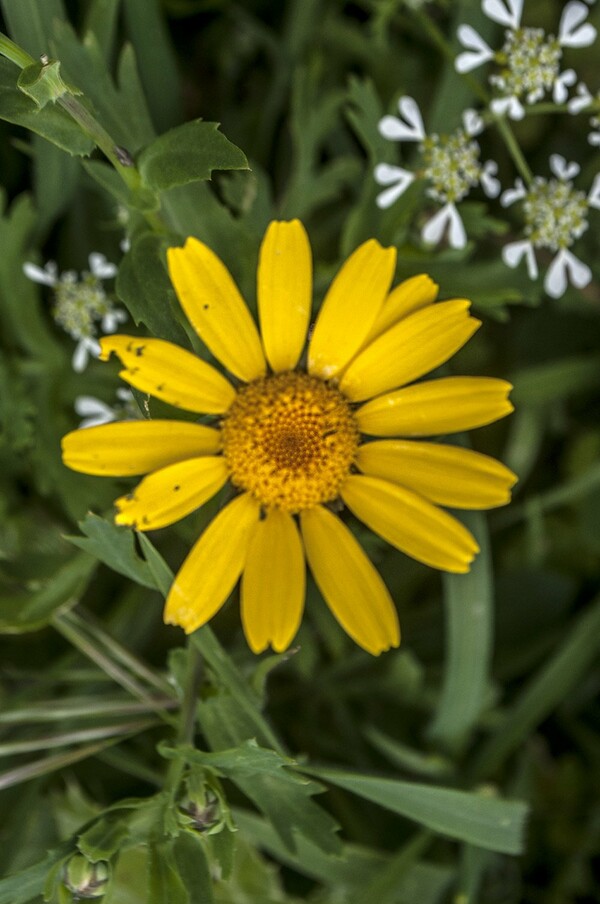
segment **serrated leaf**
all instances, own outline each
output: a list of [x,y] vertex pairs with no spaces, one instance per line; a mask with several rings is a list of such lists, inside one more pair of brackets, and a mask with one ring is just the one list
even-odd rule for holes
[[509,801],[465,791],[327,769],[311,769],[309,773],[405,817],[418,822],[430,829],[448,837],[465,841],[486,849],[509,854],[522,853],[524,825],[528,810],[527,804],[520,801]]
[[8,60],[0,57],[0,118],[25,128],[41,136],[73,156],[88,156],[94,150],[94,143],[62,108],[52,104],[40,109],[34,101],[17,88],[16,84],[18,71]]
[[242,743],[239,747],[213,752],[200,751],[190,746],[171,747],[167,744],[159,744],[159,752],[167,759],[182,759],[188,762],[208,767],[234,780],[239,776],[278,773],[293,783],[307,784],[306,779],[283,767],[295,766],[295,761],[276,752],[259,746],[253,738]]
[[126,528],[119,527],[90,512],[79,526],[85,537],[70,536],[66,538],[72,543],[90,554],[114,570],[143,586],[155,589],[155,583],[147,563],[136,553],[133,532]]
[[135,238],[120,267],[116,285],[117,294],[127,307],[136,324],[143,322],[154,336],[168,340],[184,346],[189,345],[184,331],[176,319],[182,316],[164,262],[166,245],[163,239],[151,233],[143,233]]
[[195,120],[177,127],[160,136],[141,152],[138,162],[140,172],[147,185],[157,191],[164,191],[177,186],[210,179],[214,170],[239,170],[248,169],[247,159],[241,150],[234,145],[219,131],[217,123]]

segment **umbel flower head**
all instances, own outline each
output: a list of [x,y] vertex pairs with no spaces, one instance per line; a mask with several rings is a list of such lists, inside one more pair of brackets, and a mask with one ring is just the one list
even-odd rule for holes
[[420,164],[415,172],[397,166],[384,163],[378,164],[374,171],[375,181],[386,188],[376,198],[377,205],[384,209],[392,205],[418,177],[427,182],[427,195],[442,206],[424,225],[421,235],[423,241],[436,245],[447,235],[449,245],[454,248],[466,247],[467,237],[457,206],[479,183],[488,197],[497,197],[501,185],[496,178],[497,164],[490,160],[480,164],[480,147],[473,137],[483,129],[484,123],[474,110],[466,110],[463,115],[463,125],[450,135],[426,134],[422,117],[418,105],[412,97],[402,96],[398,102],[399,117],[388,115],[379,120],[379,131],[382,136],[393,141],[419,142]]
[[550,158],[550,168],[555,178],[548,180],[537,175],[527,188],[521,179],[517,179],[514,187],[504,192],[501,197],[501,204],[507,207],[518,201],[522,204],[526,238],[507,244],[503,249],[502,255],[505,263],[514,269],[524,257],[530,278],[537,279],[538,271],[535,249],[546,249],[554,254],[544,281],[544,288],[549,295],[556,298],[562,296],[569,282],[581,289],[588,285],[593,277],[590,267],[575,256],[570,248],[588,228],[588,216],[591,208],[600,209],[600,173],[596,175],[588,195],[574,187],[572,179],[580,173],[580,166],[575,162],[568,162],[561,155],[553,154]]
[[525,114],[524,103],[536,104],[550,91],[555,103],[563,103],[567,100],[569,88],[578,80],[574,69],[561,70],[563,49],[589,46],[596,39],[596,30],[587,20],[589,9],[581,0],[571,0],[564,7],[559,25],[558,37],[546,34],[543,29],[521,26],[523,0],[482,0],[482,11],[493,21],[505,26],[505,41],[501,49],[493,51],[479,34],[467,23],[458,28],[458,39],[465,49],[455,60],[457,72],[466,73],[489,61],[494,61],[499,69],[488,78],[498,95],[490,103],[492,111],[498,115],[506,114],[513,119],[521,119]]
[[417,439],[489,424],[513,410],[507,398],[510,384],[498,379],[454,376],[414,382],[449,359],[473,334],[481,323],[469,315],[469,301],[460,298],[436,303],[437,286],[423,274],[391,288],[397,253],[373,240],[363,243],[344,263],[327,292],[308,344],[305,368],[301,363],[311,314],[312,270],[310,243],[302,224],[296,221],[271,223],[261,245],[257,281],[260,333],[228,270],[211,249],[194,238],[168,252],[169,272],[183,310],[203,342],[229,373],[228,377],[192,353],[160,339],[116,335],[102,339],[102,358],[117,354],[123,365],[121,376],[132,386],[185,410],[216,417],[213,425],[174,420],[148,420],[108,424],[70,433],[63,440],[64,463],[84,473],[118,476],[148,474],[133,491],[117,500],[117,523],[145,531],[169,525],[201,506],[227,484],[230,497],[192,549],[174,581],[166,602],[165,620],[192,633],[220,609],[241,576],[241,616],[251,650],[286,650],[301,623],[305,593],[305,560],[334,616],[357,643],[374,655],[400,643],[397,614],[386,586],[353,534],[338,514],[340,499],[355,516],[392,545],[421,562],[449,572],[467,572],[479,547],[464,526],[439,506],[482,509],[507,503],[515,476],[496,460],[469,450]]

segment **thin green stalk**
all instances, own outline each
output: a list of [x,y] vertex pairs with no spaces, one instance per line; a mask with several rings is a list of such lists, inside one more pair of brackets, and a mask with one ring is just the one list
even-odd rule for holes
[[[179,722],[176,739],[176,744],[192,744],[194,740],[197,699],[198,701],[198,691],[203,669],[203,660],[197,649],[188,642],[187,668],[185,678],[183,701],[179,713]],[[165,782],[165,789],[168,793],[171,805],[175,800],[184,770],[184,762],[180,757],[170,761]]]
[[[56,99],[56,103],[61,106],[103,153],[113,166],[125,184],[132,193],[138,192],[142,186],[142,180],[133,160],[126,149],[120,147],[93,115],[72,92],[65,89],[65,93]],[[15,64],[22,70],[38,63],[33,57],[5,35],[0,32],[0,53]],[[158,232],[164,231],[164,226],[158,215],[152,211],[145,211],[145,217],[151,227]],[[48,62],[46,58],[42,58],[42,65]]]
[[60,633],[76,648],[95,663],[117,683],[134,696],[143,702],[164,721],[170,724],[175,724],[175,718],[161,707],[148,693],[146,688],[133,678],[108,656],[100,650],[81,630],[77,622],[70,618],[71,613],[58,613],[52,618],[52,623],[56,630]]
[[2,33],[0,33],[0,53],[15,64],[21,69],[23,69],[31,65],[35,65],[36,61],[33,57],[22,48]]
[[98,624],[92,617],[87,614],[85,619],[81,618],[76,611],[71,611],[66,615],[70,622],[78,627],[81,632],[90,634],[93,640],[104,647],[114,658],[127,668],[139,678],[169,697],[173,697],[173,689],[166,679],[147,666],[127,649],[120,644]]
[[[529,185],[533,179],[533,175],[517,142],[513,131],[505,117],[493,117],[492,121],[497,125],[499,132],[514,163],[516,168],[526,184]],[[422,27],[433,43],[444,55],[447,59],[454,61],[456,53],[441,30],[429,15],[421,10],[415,9],[414,13]],[[462,74],[464,78],[475,95],[489,108],[490,96],[483,86],[473,77],[469,74]]]
[[140,732],[160,724],[159,719],[153,718],[132,722],[102,726],[71,731],[60,734],[41,737],[25,741],[8,742],[0,745],[0,757],[12,756],[16,754],[28,753],[36,751],[68,746],[84,742],[116,737]]

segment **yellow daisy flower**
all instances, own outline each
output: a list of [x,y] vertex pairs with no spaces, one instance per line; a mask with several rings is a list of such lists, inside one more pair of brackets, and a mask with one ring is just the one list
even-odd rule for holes
[[63,440],[63,459],[70,468],[90,474],[120,476],[148,474],[131,493],[116,500],[116,523],[145,531],[168,525],[196,510],[228,483],[235,494],[204,531],[177,574],[165,605],[165,621],[192,633],[220,609],[241,576],[241,616],[248,643],[254,652],[287,649],[300,625],[305,599],[305,559],[332,614],[359,646],[376,655],[400,643],[399,620],[388,590],[355,537],[331,505],[340,499],[354,515],[393,546],[421,562],[449,572],[467,572],[479,547],[466,527],[440,507],[483,509],[508,503],[515,475],[495,459],[466,449],[412,439],[484,426],[510,413],[509,384],[499,379],[455,376],[414,382],[448,360],[480,327],[464,298],[435,303],[438,287],[425,275],[414,276],[391,289],[397,252],[367,240],[343,264],[326,295],[308,343],[306,366],[300,365],[311,315],[312,266],[310,242],[300,221],[270,223],[261,246],[257,278],[259,331],[229,272],[213,251],[194,237],[167,252],[169,272],[183,310],[200,338],[231,375],[230,379],[192,353],[160,339],[113,335],[102,339],[102,359],[115,353],[123,363],[122,377],[132,386],[184,410],[218,417],[213,426],[174,420],[153,420],[112,423],[69,433]]

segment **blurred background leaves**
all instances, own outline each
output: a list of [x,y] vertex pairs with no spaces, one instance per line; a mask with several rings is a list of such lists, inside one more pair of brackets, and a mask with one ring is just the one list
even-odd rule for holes
[[[600,562],[599,254],[597,228],[588,230],[579,247],[595,278],[582,294],[571,288],[557,301],[499,259],[502,242],[518,228],[507,212],[479,197],[460,208],[471,240],[463,250],[424,247],[418,236],[429,201],[417,183],[388,211],[377,208],[373,166],[399,157],[376,127],[402,93],[417,98],[430,130],[453,131],[465,107],[476,105],[484,76],[462,79],[453,68],[456,26],[466,21],[492,43],[500,37],[476,0],[419,4],[390,0],[247,0],[1,0],[3,31],[36,60],[43,52],[60,61],[63,78],[83,92],[79,101],[136,165],[112,168],[61,106],[36,107],[17,87],[18,66],[0,59],[0,598],[0,840],[0,902],[69,901],[93,887],[108,902],[311,902],[315,904],[475,902],[583,904],[600,898],[599,582]],[[474,448],[500,457],[521,476],[512,507],[469,520],[483,550],[470,576],[441,578],[386,547],[356,523],[350,522],[392,590],[403,624],[403,648],[375,660],[351,645],[309,584],[308,613],[293,652],[255,659],[242,641],[235,599],[185,650],[180,633],[161,624],[161,606],[171,573],[211,515],[210,505],[169,530],[138,539],[111,524],[111,501],[129,484],[73,474],[60,464],[59,438],[78,424],[74,400],[88,394],[112,405],[118,383],[115,366],[92,361],[82,374],[71,370],[74,342],[52,320],[53,291],[28,280],[22,264],[57,260],[60,271],[84,272],[91,250],[120,265],[111,295],[137,327],[205,354],[182,320],[164,266],[165,248],[195,234],[222,257],[252,304],[257,247],[270,218],[303,218],[315,250],[317,305],[342,258],[371,235],[399,247],[398,280],[425,270],[440,283],[442,297],[471,297],[485,327],[453,363],[454,372],[509,377],[514,384],[515,416],[473,435]],[[527,117],[515,132],[533,172],[544,172],[550,152],[578,161],[590,185],[599,163],[574,116],[549,111]],[[498,131],[482,137],[506,187],[514,180],[514,166]],[[527,0],[526,21],[556,30],[562,3]],[[593,91],[598,87],[597,48],[577,50],[577,72]],[[140,416],[157,415],[159,404],[139,397]],[[164,739],[180,754],[165,760]],[[201,761],[189,753],[195,738]]]

